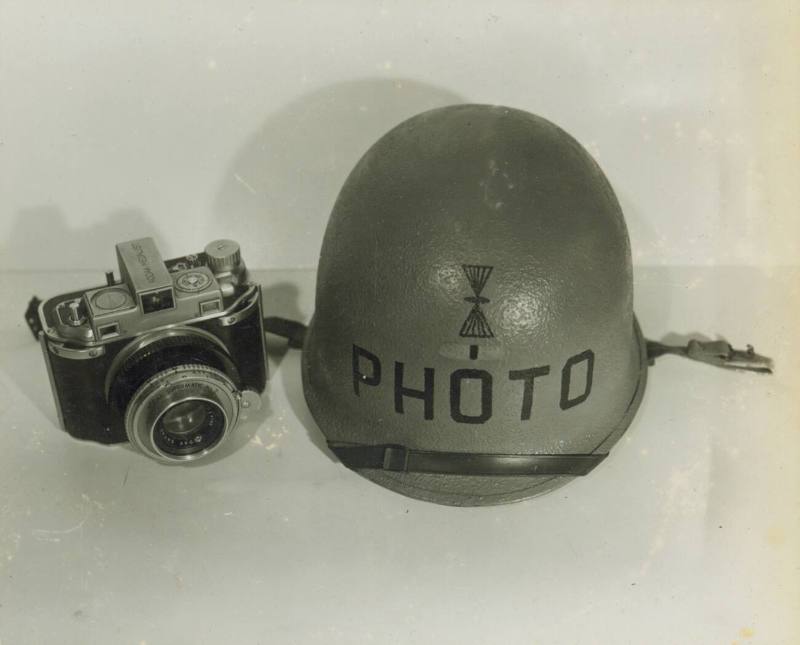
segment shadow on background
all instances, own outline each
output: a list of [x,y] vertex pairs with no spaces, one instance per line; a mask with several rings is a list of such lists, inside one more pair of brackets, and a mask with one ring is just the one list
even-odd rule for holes
[[[0,244],[0,256],[3,266],[10,268],[35,266],[39,270],[83,270],[118,269],[114,245],[119,242],[143,237],[152,236],[159,243],[163,241],[157,227],[142,211],[134,208],[119,209],[108,214],[105,219],[90,226],[73,228],[69,224],[63,211],[56,205],[40,205],[19,210],[8,237]],[[98,276],[98,285],[104,282],[102,272]]]
[[[463,98],[443,88],[405,79],[375,79],[349,81],[331,85],[302,96],[269,116],[263,124],[241,147],[223,177],[213,208],[215,227],[234,239],[263,241],[267,249],[259,249],[268,266],[296,267],[315,266],[327,220],[335,200],[346,178],[365,151],[381,136],[405,119],[425,110],[462,102]],[[286,249],[300,250],[294,258]]]
[[[462,97],[445,89],[411,80],[368,78],[334,84],[302,96],[269,116],[261,127],[242,146],[223,177],[213,208],[216,226],[228,237],[244,240],[266,240],[265,256],[268,263],[286,267],[315,265],[330,211],[347,176],[367,149],[389,130],[411,116],[430,109],[465,102]],[[299,360],[281,364],[288,350],[285,340],[267,335],[267,348],[275,380],[279,365],[289,405],[308,433],[310,440],[333,460],[322,434],[308,411],[303,395]],[[309,322],[298,307],[296,286],[284,282],[264,289],[264,313]],[[286,256],[286,249],[300,249],[296,262]]]
[[[24,320],[24,313],[33,294],[45,299],[74,290],[100,286],[105,283],[103,269],[113,269],[119,276],[114,245],[117,241],[150,235],[158,238],[158,230],[142,212],[136,209],[124,209],[113,211],[102,221],[86,227],[71,228],[61,208],[54,205],[45,205],[19,210],[9,236],[0,243],[0,257],[6,267],[37,265],[40,271],[15,273],[6,269],[0,280],[4,306],[12,313],[13,327],[4,331],[0,344],[3,357],[1,369],[19,385],[20,391],[48,418],[58,425],[50,386],[38,343],[32,336]],[[41,369],[31,369],[30,361],[35,361]],[[83,274],[92,269],[96,274]]]

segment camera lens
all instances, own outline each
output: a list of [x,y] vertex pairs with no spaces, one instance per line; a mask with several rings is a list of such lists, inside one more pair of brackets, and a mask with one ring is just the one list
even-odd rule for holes
[[125,426],[129,441],[149,456],[159,461],[171,463],[200,459],[219,447],[229,436],[240,416],[240,393],[227,375],[216,369],[203,365],[191,364],[171,367],[155,374],[137,389],[126,406]]
[[217,405],[207,400],[191,399],[174,405],[166,410],[157,420],[154,428],[153,439],[156,446],[163,453],[177,456],[190,455],[209,449],[222,438],[226,423],[224,411]]

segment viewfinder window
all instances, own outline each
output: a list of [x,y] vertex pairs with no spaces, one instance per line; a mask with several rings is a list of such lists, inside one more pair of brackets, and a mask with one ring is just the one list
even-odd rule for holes
[[142,310],[144,314],[152,313],[163,310],[174,308],[174,300],[172,288],[160,290],[140,295]]

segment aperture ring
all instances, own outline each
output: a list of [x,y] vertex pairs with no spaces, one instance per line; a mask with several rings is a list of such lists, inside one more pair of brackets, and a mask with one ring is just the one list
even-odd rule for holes
[[[156,374],[142,384],[133,395],[126,409],[124,421],[126,432],[130,443],[153,459],[166,463],[173,463],[201,459],[222,445],[235,427],[239,417],[239,393],[232,380],[219,370],[201,364],[185,364],[166,369]],[[192,400],[203,400],[211,402],[221,409],[225,418],[225,427],[218,441],[199,452],[181,455],[168,454],[158,448],[154,439],[155,424],[166,411],[179,403]]]

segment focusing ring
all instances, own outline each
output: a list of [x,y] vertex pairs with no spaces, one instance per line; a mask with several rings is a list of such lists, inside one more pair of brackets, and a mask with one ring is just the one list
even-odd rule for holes
[[157,374],[177,365],[194,364],[205,365],[216,369],[226,374],[239,388],[241,385],[238,370],[228,355],[218,346],[192,329],[186,330],[172,330],[167,333],[159,333],[155,339],[130,353],[121,363],[118,368],[110,370],[107,388],[109,402],[120,414],[124,413],[134,392],[146,381]]
[[[237,424],[240,412],[239,393],[233,381],[221,371],[205,365],[195,364],[184,364],[165,369],[148,379],[136,390],[127,406],[124,419],[125,427],[129,442],[151,458],[164,463],[178,463],[203,458],[223,444]],[[186,454],[169,454],[159,448],[154,436],[159,419],[170,409],[179,404],[192,400],[209,402],[221,410],[224,424],[219,437],[214,443],[197,452]]]

